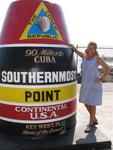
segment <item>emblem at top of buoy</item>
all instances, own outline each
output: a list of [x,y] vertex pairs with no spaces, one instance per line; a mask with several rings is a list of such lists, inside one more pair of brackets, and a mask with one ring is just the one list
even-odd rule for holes
[[25,29],[20,38],[20,40],[31,39],[43,38],[48,39],[58,40],[63,41],[62,35],[61,34],[52,16],[46,6],[42,1],[31,18],[28,23]]

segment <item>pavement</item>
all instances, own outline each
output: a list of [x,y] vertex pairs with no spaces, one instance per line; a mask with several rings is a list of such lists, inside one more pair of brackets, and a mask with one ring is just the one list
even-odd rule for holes
[[[103,90],[102,105],[97,107],[97,112],[96,112],[99,124],[97,125],[97,129],[103,133],[110,141],[111,139],[112,145],[113,143],[113,83],[103,83]],[[78,102],[77,110],[78,114],[77,115],[78,119],[78,123],[80,122],[84,122],[85,125],[84,126],[88,123],[89,114],[88,113],[86,110],[86,109],[83,104],[82,104]],[[78,84],[78,98],[79,96],[80,86],[82,85]],[[76,125],[79,126],[79,125],[80,124]],[[82,130],[84,130],[83,128]]]

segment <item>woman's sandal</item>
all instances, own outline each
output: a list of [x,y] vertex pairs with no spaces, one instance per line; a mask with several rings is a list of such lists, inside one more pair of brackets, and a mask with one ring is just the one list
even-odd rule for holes
[[93,123],[93,125],[98,125],[98,123],[97,118]]
[[90,131],[92,130],[94,125],[93,124],[89,124],[89,126],[88,124],[85,130],[83,131],[86,133],[92,132]]
[[94,124],[89,124],[87,125],[85,131],[84,129],[85,133],[89,133],[93,128],[95,125],[98,125],[98,122],[96,118],[94,122],[92,123]]

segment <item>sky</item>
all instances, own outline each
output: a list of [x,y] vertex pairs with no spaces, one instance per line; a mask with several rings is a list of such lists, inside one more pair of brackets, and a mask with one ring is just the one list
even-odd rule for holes
[[[59,4],[62,8],[63,13],[65,18],[65,20],[68,30],[69,35],[72,43],[76,45],[87,45],[89,41],[93,41],[97,42],[98,45],[101,46],[113,47],[113,0],[48,0],[48,1]],[[14,1],[15,0],[0,0],[0,31],[1,29],[6,12],[8,7],[10,3]]]

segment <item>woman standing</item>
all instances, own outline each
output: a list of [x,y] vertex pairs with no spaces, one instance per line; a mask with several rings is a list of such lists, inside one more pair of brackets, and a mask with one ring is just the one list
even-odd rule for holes
[[[79,97],[79,101],[84,104],[86,108],[89,113],[90,116],[89,123],[86,127],[85,131],[86,133],[91,131],[93,127],[93,126],[98,124],[96,117],[96,106],[101,105],[102,103],[102,80],[107,77],[110,72],[111,68],[98,56],[97,48],[97,44],[94,42],[90,42],[88,45],[86,51],[85,49],[85,54],[84,54],[76,49],[73,45],[70,44],[69,46],[71,47],[74,52],[82,58],[82,62],[81,66],[82,76],[81,88]],[[99,77],[98,70],[98,66],[101,65],[105,70],[105,72],[100,76]]]

